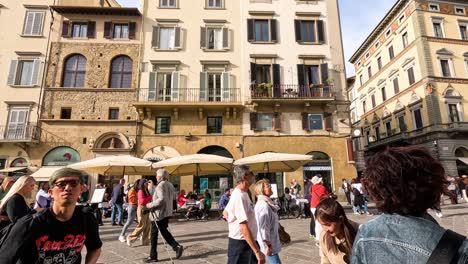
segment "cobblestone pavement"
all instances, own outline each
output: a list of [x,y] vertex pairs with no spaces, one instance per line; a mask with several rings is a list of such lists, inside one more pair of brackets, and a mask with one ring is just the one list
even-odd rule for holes
[[[221,220],[201,221],[194,221],[178,220],[170,224],[170,228],[176,240],[184,246],[185,250],[182,258],[178,260],[174,260],[174,263],[187,264],[204,263],[223,264],[227,263],[227,226],[226,222]],[[292,242],[281,249],[280,256],[284,264],[291,264],[320,263],[318,250],[313,241],[309,240],[308,234],[310,219],[294,219],[281,219],[281,223],[291,236]],[[142,246],[140,241],[135,242],[134,247],[129,247],[124,243],[117,241],[121,228],[111,226],[107,220],[100,230],[101,237],[104,243],[99,263],[142,263],[142,259],[148,257],[149,253],[149,246]],[[436,218],[433,211],[430,212],[438,221],[441,225],[462,234],[468,235],[468,204],[460,204],[458,205],[447,205],[442,207],[444,215],[443,219]],[[171,249],[169,253],[165,250],[162,238],[159,238],[158,251],[160,263],[171,263],[169,256],[175,257],[174,253]],[[376,216],[357,215],[353,214],[348,208],[347,210],[349,218],[360,223],[365,223]]]

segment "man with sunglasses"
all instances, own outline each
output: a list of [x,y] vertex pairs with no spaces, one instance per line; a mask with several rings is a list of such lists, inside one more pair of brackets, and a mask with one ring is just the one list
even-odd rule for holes
[[83,190],[83,179],[84,173],[78,170],[64,168],[54,172],[49,181],[51,187],[48,192],[54,201],[52,207],[39,214],[25,216],[14,225],[5,242],[0,249],[0,263],[57,263],[78,264],[82,262],[81,252],[86,245],[87,252],[85,263],[96,263],[100,255],[102,243],[99,236],[98,225],[92,212],[83,207],[76,207],[76,202]]

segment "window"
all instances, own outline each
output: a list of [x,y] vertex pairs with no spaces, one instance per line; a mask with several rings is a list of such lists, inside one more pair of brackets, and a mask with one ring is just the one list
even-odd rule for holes
[[403,115],[401,115],[397,117],[397,121],[398,127],[400,130],[400,132],[403,132],[407,130],[406,124],[405,121],[405,116]]
[[460,30],[460,35],[462,40],[468,40],[468,32],[467,27],[468,29],[468,24],[460,24],[459,28]]
[[177,1],[175,0],[160,0],[160,6],[158,7],[163,8],[176,8],[177,6]]
[[359,77],[360,82],[360,86],[364,85],[363,84],[363,76],[362,73]]
[[391,29],[388,29],[385,34],[386,37],[389,37],[391,33]]
[[449,112],[449,117],[452,122],[460,122],[460,116],[457,108],[457,104],[448,104]]
[[365,56],[366,59],[368,59],[370,55],[370,53],[367,53]]
[[407,47],[409,43],[408,42],[408,34],[406,31],[402,36],[403,49],[404,48],[406,48]]
[[401,24],[404,20],[405,19],[405,15],[403,14],[399,19],[399,23]]
[[222,117],[207,117],[207,134],[217,134],[222,133]]
[[452,77],[450,67],[449,60],[447,59],[441,59],[440,62],[442,74],[443,77]]
[[109,120],[118,120],[119,118],[119,108],[109,108],[109,112],[108,117]]
[[113,27],[113,38],[116,39],[129,39],[129,24],[114,24]]
[[316,38],[315,21],[301,21],[301,29],[300,27],[301,35],[301,40],[305,42],[316,42]]
[[378,48],[380,46],[380,42],[378,40],[374,45],[375,48]]
[[460,15],[464,15],[465,13],[465,8],[463,7],[455,6],[455,14]]
[[73,22],[75,23],[72,23],[72,37],[75,38],[86,38],[88,34],[87,33],[88,23],[77,22]]
[[170,129],[171,119],[170,117],[156,117],[156,124],[155,133],[158,134],[168,134],[170,133]]
[[255,23],[255,41],[262,42],[268,42],[269,40],[269,25],[268,20],[256,20]]
[[444,36],[443,32],[442,21],[438,20],[434,20],[433,22],[433,26],[434,36],[438,38],[443,38]]
[[390,122],[386,122],[385,125],[386,133],[387,137],[392,135],[392,131],[391,122],[389,121]]
[[224,0],[206,0],[206,7],[209,8],[223,8],[223,4]]
[[30,59],[20,59],[11,61],[9,74],[8,75],[8,84],[14,86],[34,86],[39,84],[40,77],[39,75],[41,64],[40,60]]
[[176,29],[173,27],[163,27],[159,28],[159,44],[158,48],[161,49],[165,49],[169,50],[170,49],[175,49],[175,37]]
[[110,88],[131,88],[132,78],[132,67],[133,63],[131,59],[127,56],[118,56],[112,60],[111,64],[110,81]]
[[272,114],[262,113],[258,113],[257,128],[259,130],[273,130],[274,126],[273,122],[274,118],[274,115]]
[[364,100],[363,99],[362,104],[363,113],[366,113],[367,112],[366,105],[366,101]]
[[276,42],[277,40],[276,23],[276,19],[247,19],[248,27],[248,42]]
[[295,20],[295,27],[296,41],[300,43],[325,43],[325,38],[324,25],[322,20]]
[[172,82],[172,73],[157,73],[157,87],[158,91],[157,92],[157,97],[158,95],[157,101],[171,101],[172,96],[171,92]]
[[379,126],[375,126],[374,129],[375,136],[376,140],[380,140],[380,128]]
[[[14,106],[10,106],[9,114],[8,119],[7,129],[5,137],[9,139],[21,139],[25,137],[27,130],[28,121],[30,109],[29,107]],[[1,134],[0,137],[4,137]]]
[[85,82],[86,68],[86,64],[87,60],[84,56],[77,54],[66,59],[64,66],[63,82],[62,87],[84,87]]
[[385,86],[381,88],[381,92],[382,100],[384,103],[387,99],[386,92],[386,88]]
[[45,12],[43,11],[37,11],[28,10],[26,13],[23,28],[22,35],[27,36],[38,36],[42,35],[43,31],[43,22],[45,14]]
[[394,78],[392,82],[393,82],[394,90],[394,94],[398,94],[400,90],[399,87],[399,85],[398,78]]
[[421,109],[419,108],[412,111],[413,115],[413,117],[414,125],[415,129],[419,129],[423,127],[423,122],[421,113]]
[[395,57],[394,53],[394,49],[392,44],[391,47],[390,45],[388,49],[389,55],[390,60],[391,60]]
[[254,70],[255,70],[254,74],[255,78],[255,82],[258,84],[265,83],[270,83],[272,82],[271,73],[271,65],[265,65],[255,64],[255,66]]
[[376,106],[375,93],[371,95],[371,100],[372,108],[374,108]]
[[415,83],[415,79],[413,67],[412,67],[407,70],[407,71],[409,83],[409,85],[413,85]]
[[208,76],[208,101],[221,101],[221,94],[222,78],[222,74],[220,73],[208,73],[207,78]]
[[202,27],[201,30],[201,37],[200,35],[201,41],[201,45],[200,45],[202,49],[213,50],[222,50],[229,49],[229,32],[228,28],[218,27]]
[[370,65],[367,70],[368,70],[368,72],[369,80],[372,76],[372,70]]
[[305,85],[310,86],[310,84],[319,84],[323,83],[322,81],[321,83],[319,71],[320,67],[319,65],[306,65],[304,66],[305,72]]
[[308,126],[310,130],[323,130],[323,119],[321,114],[308,114]]
[[378,70],[381,70],[382,68],[382,61],[381,57],[378,57],[377,60]]
[[72,109],[70,108],[61,108],[60,117],[60,119],[71,119],[71,117]]
[[438,12],[440,11],[439,9],[439,5],[437,4],[429,4],[429,10],[434,12]]

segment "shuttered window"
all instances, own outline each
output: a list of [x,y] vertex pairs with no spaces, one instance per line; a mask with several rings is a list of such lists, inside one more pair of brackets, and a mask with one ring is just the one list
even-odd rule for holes
[[129,25],[127,24],[114,24],[113,27],[113,38],[116,39],[128,39],[129,37]]
[[224,7],[224,0],[206,0],[206,8],[219,9]]
[[72,37],[75,38],[86,38],[88,35],[88,23],[78,22],[74,22],[72,25]]
[[43,22],[45,14],[45,12],[43,11],[34,11],[28,10],[25,17],[23,29],[23,33],[22,34],[26,36],[35,36],[42,35],[43,31]]
[[222,133],[222,117],[207,117],[207,134],[217,134]]
[[275,19],[248,19],[248,42],[277,42],[277,27]]
[[177,6],[177,0],[160,0],[160,8],[176,8]]
[[84,87],[85,82],[86,68],[86,64],[87,60],[84,56],[77,54],[73,55],[66,60],[64,66],[63,83],[63,87]]
[[296,41],[300,43],[324,43],[325,39],[324,24],[322,20],[295,20],[295,31]]
[[42,68],[42,61],[35,59],[21,59],[19,60],[15,60],[11,61],[10,66],[8,77],[8,84],[14,86],[34,86],[39,84],[41,68]]
[[156,121],[155,132],[157,134],[169,134],[170,132],[171,118],[169,117],[156,117]]
[[111,66],[110,81],[110,88],[131,88],[132,75],[132,71],[133,61],[127,56],[118,56],[112,60]]
[[308,122],[307,122],[309,131],[310,130],[323,130],[323,119],[321,114],[308,114]]

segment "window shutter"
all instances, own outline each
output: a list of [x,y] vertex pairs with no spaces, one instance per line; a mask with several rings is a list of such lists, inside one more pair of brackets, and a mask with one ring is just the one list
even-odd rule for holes
[[12,60],[10,64],[10,68],[8,76],[8,85],[13,85],[15,84],[17,68],[18,64],[18,60]]
[[299,88],[301,91],[303,86],[304,87],[306,85],[305,80],[305,65],[301,64],[299,64],[297,65],[298,75],[298,80]]
[[346,139],[347,143],[348,159],[348,161],[355,161],[354,150],[353,143],[351,138],[348,138]]
[[319,43],[325,43],[325,39],[324,24],[322,20],[317,20],[317,24],[318,38]]
[[230,85],[230,73],[228,72],[223,72],[222,75],[222,101],[228,102],[230,101],[231,93],[230,95],[231,90]]
[[254,42],[255,40],[254,23],[254,19],[249,19],[247,20],[248,34],[248,41],[250,42]]
[[253,84],[256,80],[256,75],[255,71],[256,65],[255,63],[250,63],[250,69],[251,81]]
[[70,21],[63,21],[62,26],[62,37],[70,37],[71,33],[70,26]]
[[296,40],[297,42],[301,42],[302,41],[301,34],[301,22],[302,21],[298,20],[293,21],[295,22],[295,34]]
[[175,34],[174,47],[180,49],[182,45],[181,40],[181,28],[179,27],[175,27]]
[[200,72],[200,86],[199,97],[201,102],[207,101],[206,96],[206,86],[207,76],[207,72]]
[[333,130],[333,123],[332,114],[330,113],[325,112],[323,115],[324,116],[325,126],[325,130],[330,132],[331,131]]
[[308,113],[304,112],[301,113],[302,119],[302,129],[307,131],[309,130]]
[[180,72],[174,71],[173,73],[172,71],[172,75],[171,94],[171,98],[173,102],[175,102],[179,101],[179,92],[180,76]]
[[224,49],[228,49],[230,48],[229,33],[229,29],[227,28],[223,28],[223,47]]
[[326,63],[320,65],[321,74],[321,78],[322,84],[326,84],[328,79],[329,79],[328,66],[328,64]]
[[87,27],[87,37],[90,38],[95,38],[95,34],[96,22],[94,21],[89,21]]
[[273,42],[277,42],[277,23],[276,19],[271,19],[270,22],[270,31],[271,41]]
[[33,70],[31,80],[31,85],[39,85],[40,76],[42,63],[40,60],[34,60]]
[[104,22],[104,38],[109,39],[113,38],[112,37],[112,22]]
[[129,39],[135,39],[136,37],[136,22],[130,22],[129,25]]
[[280,65],[278,64],[273,64],[273,85],[279,85],[281,84],[280,75]]
[[257,124],[258,116],[256,112],[252,113],[250,113],[250,129],[253,130],[257,130]]
[[23,34],[26,35],[31,35],[32,33],[32,27],[34,20],[34,12],[27,11],[29,12],[26,13],[25,22],[24,20]]
[[[156,72],[150,72],[149,79],[149,80],[148,99],[147,97],[148,101],[155,101],[156,99]],[[143,99],[145,99],[144,97]]]
[[159,48],[159,27],[153,27],[152,42],[152,48],[157,48],[155,49]]
[[274,128],[276,131],[280,131],[281,129],[281,113],[277,112],[275,112],[274,115]]
[[207,43],[206,34],[207,34],[206,29],[205,27],[201,27],[200,30],[200,48],[202,49],[206,48],[206,41]]
[[34,12],[34,20],[32,26],[32,34],[35,35],[40,35],[42,32],[43,19],[44,13],[42,12]]

